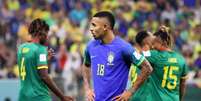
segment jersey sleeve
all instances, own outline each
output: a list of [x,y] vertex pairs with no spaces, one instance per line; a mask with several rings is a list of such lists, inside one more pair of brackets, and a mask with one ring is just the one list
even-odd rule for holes
[[47,59],[48,54],[47,49],[46,47],[40,47],[39,49],[38,47],[37,56],[36,54],[37,62],[37,69],[42,69],[46,68],[47,69],[48,68],[47,63],[48,60]]
[[187,79],[188,78],[187,73],[188,75],[188,67],[186,63],[184,62],[183,70],[182,73],[181,78],[183,79]]
[[126,60],[127,61],[131,62],[135,65],[137,66],[142,65],[140,64],[144,61],[145,57],[139,53],[130,45],[125,45],[127,46],[123,48],[123,56]]
[[84,53],[84,64],[89,67],[90,67],[91,62],[90,57],[89,50],[87,46]]

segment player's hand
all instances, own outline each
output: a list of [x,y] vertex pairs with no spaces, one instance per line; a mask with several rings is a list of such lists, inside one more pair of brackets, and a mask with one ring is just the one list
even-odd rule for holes
[[112,99],[112,101],[129,101],[129,100],[132,95],[133,94],[129,91],[124,91],[122,94],[117,96]]
[[49,49],[48,50],[48,60],[50,60],[54,55],[55,57],[55,53],[53,49],[51,48]]
[[61,100],[62,101],[74,101],[72,97],[68,96],[64,96]]
[[94,91],[91,89],[87,89],[86,91],[86,95],[87,101],[95,101],[95,98],[94,100],[95,96]]

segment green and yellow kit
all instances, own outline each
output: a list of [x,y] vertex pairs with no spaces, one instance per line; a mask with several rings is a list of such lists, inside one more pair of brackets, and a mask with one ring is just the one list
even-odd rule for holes
[[51,99],[48,88],[44,82],[43,82],[38,73],[38,69],[48,69],[47,64],[47,47],[44,46],[36,43],[24,43],[18,47],[17,57],[20,76],[20,88],[19,101],[50,101]]
[[179,96],[180,90],[179,92],[180,85],[180,81],[181,79],[185,79],[187,77],[187,73],[188,69],[185,60],[182,55],[179,54],[173,51],[161,51],[153,50],[151,51],[150,52],[150,56],[145,58],[147,58],[147,59],[151,64],[153,68],[153,71],[149,80],[149,101],[180,101]]

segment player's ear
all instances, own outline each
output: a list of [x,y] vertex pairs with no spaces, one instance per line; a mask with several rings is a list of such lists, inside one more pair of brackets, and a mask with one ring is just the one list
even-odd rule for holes
[[105,23],[104,27],[104,31],[108,30],[107,29],[107,25]]

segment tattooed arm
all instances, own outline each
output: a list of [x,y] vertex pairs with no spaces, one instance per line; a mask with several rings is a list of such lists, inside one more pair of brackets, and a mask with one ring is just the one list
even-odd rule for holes
[[149,62],[145,59],[140,66],[141,66],[141,72],[139,76],[137,76],[137,80],[136,81],[132,87],[133,88],[128,89],[130,90],[124,91],[124,93],[120,95],[113,98],[113,100],[118,101],[123,101],[121,100],[126,101],[130,100],[129,99],[137,90],[143,83],[148,77],[151,73],[153,70],[153,69]]
[[145,59],[141,65],[140,64],[141,68],[141,72],[139,76],[138,76],[136,81],[134,85],[133,84],[132,88],[129,89],[130,92],[133,93],[141,86],[139,85],[142,85],[145,80],[146,80],[153,70],[153,69],[149,62]]

